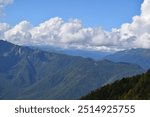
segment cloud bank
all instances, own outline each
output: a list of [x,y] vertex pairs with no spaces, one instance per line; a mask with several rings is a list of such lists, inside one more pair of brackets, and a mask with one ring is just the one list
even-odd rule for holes
[[[150,0],[144,0],[143,4],[141,6],[141,15],[139,16],[134,16],[132,22],[133,23],[126,23],[122,25],[119,29],[114,29],[110,32],[104,30],[100,27],[94,28],[91,27],[85,28],[80,20],[76,19],[73,19],[66,22],[61,18],[59,17],[52,18],[42,23],[37,26],[33,27],[31,23],[27,21],[23,21],[16,25],[17,26],[12,27],[8,24],[4,23],[0,23],[0,39],[6,40],[19,45],[33,45],[52,46],[56,46],[64,48],[71,48],[87,50],[109,51],[116,51],[125,49],[136,48],[150,48],[150,12],[149,14],[150,8]],[[5,1],[12,1],[10,0],[2,0]]]

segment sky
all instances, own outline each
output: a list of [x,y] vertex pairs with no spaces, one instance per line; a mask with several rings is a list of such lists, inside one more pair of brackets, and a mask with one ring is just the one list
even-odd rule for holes
[[98,27],[98,26],[102,27],[107,30],[111,30],[113,28],[118,28],[122,25],[120,24],[127,22],[131,22],[134,15],[136,15],[140,14],[140,6],[142,2],[142,0],[37,0],[14,0],[13,4],[5,8],[5,17],[1,18],[1,21],[6,22],[12,25],[15,25],[23,20],[26,20],[31,22],[34,26],[47,20],[54,17],[60,17],[66,21],[69,19],[74,18],[81,20],[86,27]]
[[150,0],[37,0],[0,0],[0,39],[9,41],[15,44],[22,45],[34,45],[51,46],[55,46],[63,48],[70,48],[86,50],[107,51],[117,51],[126,49],[137,48],[150,48],[150,17],[149,13],[150,9]]

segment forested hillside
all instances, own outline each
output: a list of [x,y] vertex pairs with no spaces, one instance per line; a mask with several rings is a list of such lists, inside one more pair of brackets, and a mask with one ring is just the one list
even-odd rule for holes
[[135,99],[141,100],[150,99],[150,70],[146,72],[146,73],[132,77],[128,78],[125,78],[119,81],[115,81],[115,82],[111,84],[107,84],[107,85],[101,88],[91,92],[91,93],[86,96],[81,98],[81,99],[92,100],[114,100],[123,99],[124,100],[128,99],[132,99],[137,100]]

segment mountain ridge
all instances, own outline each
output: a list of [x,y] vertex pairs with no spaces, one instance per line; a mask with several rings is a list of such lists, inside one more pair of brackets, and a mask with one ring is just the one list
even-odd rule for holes
[[138,49],[133,49],[121,51],[115,53],[104,57],[104,59],[110,60],[114,62],[124,62],[133,63],[139,65],[144,69],[146,70],[150,69],[150,49],[136,48]]
[[128,64],[116,63],[106,60],[99,61],[95,61],[89,58],[75,57],[62,54],[50,53],[35,49],[31,49],[26,47],[17,46],[5,41],[0,41],[0,66],[1,64],[0,71],[0,99],[77,99],[82,96],[95,89],[109,82],[112,82],[125,76],[131,76],[143,72],[143,69],[137,65],[133,64]]

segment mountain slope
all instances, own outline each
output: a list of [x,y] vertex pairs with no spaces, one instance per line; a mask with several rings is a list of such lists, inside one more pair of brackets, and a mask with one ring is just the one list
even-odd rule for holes
[[91,92],[91,93],[86,96],[85,96],[80,99],[93,100],[110,100],[127,99],[144,99],[142,100],[148,99],[149,101],[150,97],[150,70],[143,74],[128,78],[125,78],[119,81],[117,81],[111,84],[109,84],[101,88]]
[[118,52],[111,55],[106,56],[105,58],[104,56],[105,59],[110,60],[116,62],[125,62],[137,64],[141,66],[142,68],[146,69],[146,70],[150,68],[150,49],[130,49],[132,50],[127,50]]
[[52,53],[45,52],[43,51],[30,49],[26,47],[21,47],[4,41],[0,41],[0,95],[0,99],[77,99],[82,96],[95,89],[105,84],[121,78],[127,76],[131,76],[143,72],[143,70],[139,66],[134,64],[120,63],[116,63],[109,61],[105,60],[101,61],[95,61],[91,59],[87,59],[80,57],[67,56],[67,55]]

